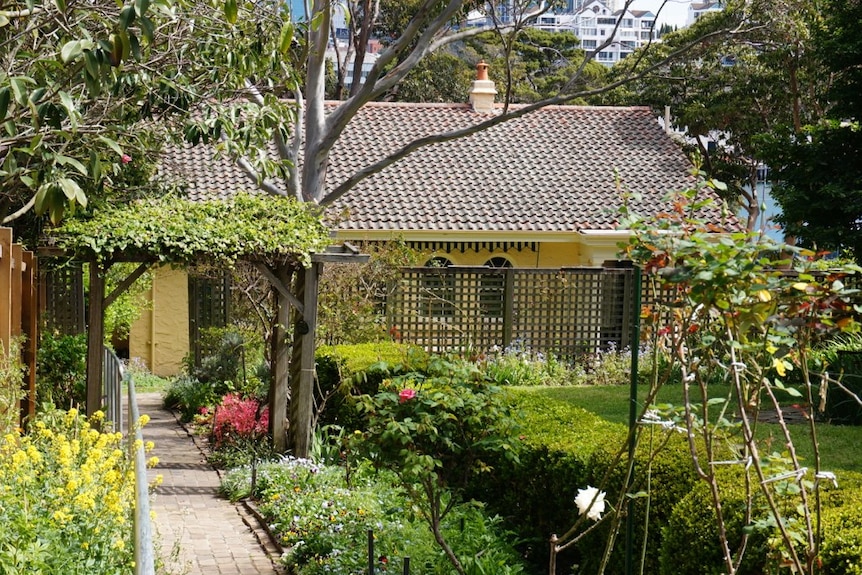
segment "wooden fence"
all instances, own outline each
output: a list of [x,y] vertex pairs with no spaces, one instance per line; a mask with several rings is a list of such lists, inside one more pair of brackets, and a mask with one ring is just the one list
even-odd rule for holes
[[639,312],[635,289],[635,270],[631,268],[592,268],[524,269],[451,266],[403,268],[400,279],[386,302],[387,318],[391,333],[399,340],[419,345],[431,351],[472,350],[481,352],[513,345],[534,351],[552,353],[561,358],[572,358],[610,348],[621,349],[629,345],[635,313]]
[[24,250],[22,246],[13,242],[12,229],[0,227],[0,343],[3,347],[3,352],[8,354],[12,340],[21,341],[22,360],[27,369],[21,383],[26,395],[19,405],[22,417],[35,414],[35,394],[37,327],[38,314],[37,261],[33,252]]

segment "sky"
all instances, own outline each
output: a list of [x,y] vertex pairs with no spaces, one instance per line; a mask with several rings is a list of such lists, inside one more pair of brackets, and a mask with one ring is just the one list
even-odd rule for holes
[[661,9],[657,21],[659,25],[667,23],[673,26],[677,26],[681,27],[685,25],[690,0],[668,0],[662,8],[662,0],[634,0],[631,8],[641,10],[649,10],[656,14]]

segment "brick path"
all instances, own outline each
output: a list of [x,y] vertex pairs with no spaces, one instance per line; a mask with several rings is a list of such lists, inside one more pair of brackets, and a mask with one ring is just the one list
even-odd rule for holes
[[219,474],[207,463],[203,454],[192,438],[169,411],[162,409],[161,395],[157,393],[138,394],[139,413],[150,415],[150,421],[143,429],[144,440],[156,443],[152,454],[159,458],[159,464],[148,472],[150,481],[160,474],[163,478],[162,484],[156,489],[152,506],[155,516],[154,527],[157,553],[165,563],[159,575],[274,575],[278,572],[267,551],[267,539],[257,530],[253,531],[244,521],[254,526],[254,520],[243,509],[218,496]]

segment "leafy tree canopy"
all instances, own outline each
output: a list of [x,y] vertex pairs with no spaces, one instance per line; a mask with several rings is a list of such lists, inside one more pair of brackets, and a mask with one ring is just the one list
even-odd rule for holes
[[[757,0],[753,2],[729,2],[725,10],[704,15],[693,26],[664,35],[661,43],[639,51],[616,66],[611,74],[611,82],[642,72],[642,77],[617,89],[602,100],[606,103],[648,104],[661,116],[669,105],[673,124],[684,131],[689,152],[698,155],[707,174],[728,184],[727,199],[747,208],[749,230],[755,226],[761,209],[756,195],[758,168],[764,157],[758,145],[760,134],[785,126],[798,126],[819,116],[818,94],[822,93],[825,80],[820,63],[812,55],[811,26],[818,16],[812,3],[793,0],[783,0],[779,4]],[[685,58],[672,59],[673,53],[695,43]],[[699,38],[708,38],[705,42],[695,44]]]
[[57,246],[76,253],[95,256],[98,261],[109,261],[115,258],[134,261],[154,260],[159,262],[183,264],[207,262],[231,267],[241,258],[253,259],[273,264],[287,262],[309,265],[311,253],[324,250],[331,242],[328,228],[324,225],[313,206],[288,198],[264,195],[239,194],[228,200],[197,202],[166,196],[162,198],[134,202],[124,207],[112,207],[101,210],[89,219],[69,219],[55,229]]
[[823,76],[831,81],[820,103],[825,112],[825,118],[796,131],[786,130],[764,138],[768,159],[777,181],[772,194],[782,207],[781,221],[788,233],[802,245],[829,250],[848,249],[858,258],[862,252],[862,164],[859,160],[862,150],[862,41],[858,34],[858,25],[862,18],[862,3],[831,0],[824,4],[823,18],[814,29],[815,55],[827,72]]

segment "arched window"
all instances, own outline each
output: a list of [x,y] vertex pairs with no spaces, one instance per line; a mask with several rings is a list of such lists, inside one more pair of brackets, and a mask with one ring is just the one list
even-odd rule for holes
[[[506,274],[502,273],[491,273],[483,275],[480,283],[479,302],[483,316],[488,317],[502,317],[505,309],[505,288]],[[490,258],[483,266],[502,270],[513,267],[511,263],[507,258],[500,256]]]

